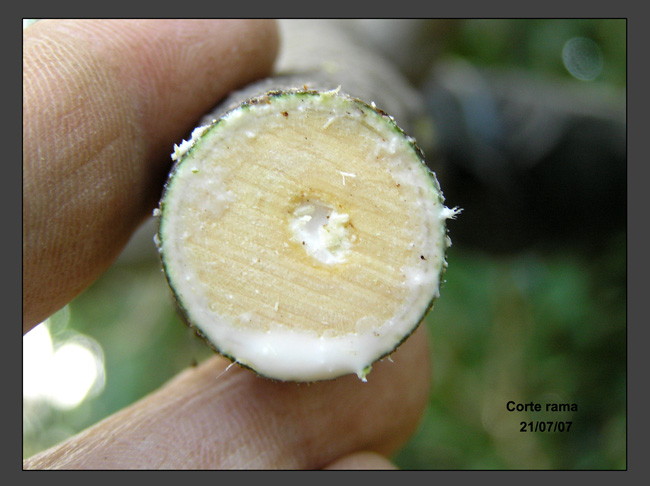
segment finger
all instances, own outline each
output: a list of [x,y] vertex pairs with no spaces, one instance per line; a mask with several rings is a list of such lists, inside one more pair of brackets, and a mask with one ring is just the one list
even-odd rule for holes
[[153,208],[167,172],[174,143],[179,143],[200,117],[233,89],[269,73],[276,53],[278,39],[275,24],[269,21],[179,20],[131,20],[72,21],[53,20],[37,22],[23,32],[23,328],[24,332],[56,311],[80,292],[110,265],[137,226]]
[[185,469],[211,468],[226,469],[320,469],[340,458],[359,451],[373,452],[387,456],[394,452],[410,437],[417,425],[427,400],[429,389],[429,356],[425,330],[421,328],[399,348],[392,358],[376,364],[364,384],[353,374],[336,380],[310,384],[280,383],[257,377],[247,370],[230,366],[219,357],[185,372],[153,394],[67,441],[26,461],[23,465],[28,468],[79,468],[102,469],[142,468]]
[[338,459],[326,467],[327,470],[393,470],[397,469],[393,463],[383,456],[373,452],[364,451],[360,452],[356,452]]

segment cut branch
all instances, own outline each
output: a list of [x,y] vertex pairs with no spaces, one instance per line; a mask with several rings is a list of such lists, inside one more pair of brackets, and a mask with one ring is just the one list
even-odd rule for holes
[[157,240],[166,277],[187,320],[218,352],[264,376],[280,380],[313,381],[354,373],[365,380],[373,362],[389,354],[415,330],[437,296],[448,244],[445,221],[456,213],[446,207],[435,175],[429,171],[419,148],[384,109],[395,111],[405,123],[417,116],[415,93],[390,65],[373,53],[359,47],[329,22],[292,21],[282,24],[286,43],[276,77],[261,81],[234,94],[205,119],[188,140],[176,147],[173,156],[175,163],[156,214],[161,216]]

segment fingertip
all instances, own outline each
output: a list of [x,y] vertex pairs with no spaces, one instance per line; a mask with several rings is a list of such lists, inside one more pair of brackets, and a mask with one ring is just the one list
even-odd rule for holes
[[385,457],[377,453],[368,451],[362,451],[353,453],[340,458],[330,464],[323,469],[327,470],[394,470],[398,469],[397,466]]
[[278,32],[274,21],[195,19],[133,20],[114,19],[110,20],[62,20],[40,21],[23,31],[23,270],[23,333],[42,321],[81,292],[113,262],[133,232],[155,206],[171,162],[172,149],[200,118],[231,91],[271,72],[278,47]]
[[428,397],[428,349],[424,333],[418,331],[396,352],[393,361],[378,362],[367,383],[363,383],[354,375],[312,384],[273,381],[262,378],[219,357],[215,357],[185,371],[157,391],[78,435],[28,460],[24,467],[37,468],[65,468],[134,469],[143,468],[180,469],[389,469],[394,466],[386,459],[407,441],[418,424]]
[[266,19],[192,19],[159,21],[159,25],[146,20],[134,21],[138,37],[132,40],[132,44],[148,46],[148,49],[133,49],[130,65],[135,72],[127,73],[126,78],[133,75],[137,81],[135,88],[145,105],[142,121],[153,144],[159,141],[164,143],[167,151],[170,137],[175,142],[189,131],[201,116],[211,109],[231,91],[271,73],[279,46],[279,34],[275,21]]

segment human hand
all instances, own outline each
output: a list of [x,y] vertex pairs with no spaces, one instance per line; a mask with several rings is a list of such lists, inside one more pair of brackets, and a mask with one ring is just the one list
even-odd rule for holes
[[[279,41],[274,23],[265,21],[165,20],[41,21],[23,32],[23,333],[29,330],[79,294],[112,263],[139,224],[153,211],[169,168],[169,149],[189,131],[198,118],[232,90],[270,73]],[[26,468],[152,469],[245,468],[272,469],[367,468],[378,469],[392,466],[383,456],[391,454],[407,440],[417,425],[428,396],[429,366],[426,336],[421,328],[386,362],[377,363],[366,384],[354,376],[312,384],[280,383],[260,378],[236,366],[223,373],[230,363],[219,356],[180,374],[159,390],[70,439],[23,462]]]

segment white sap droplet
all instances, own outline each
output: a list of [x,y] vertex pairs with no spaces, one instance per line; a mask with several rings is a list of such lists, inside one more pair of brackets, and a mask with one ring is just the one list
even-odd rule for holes
[[294,211],[289,223],[295,241],[301,244],[309,255],[325,264],[334,264],[344,262],[351,245],[350,231],[348,226],[349,214],[339,213],[327,205],[319,201],[311,199],[302,202]]

